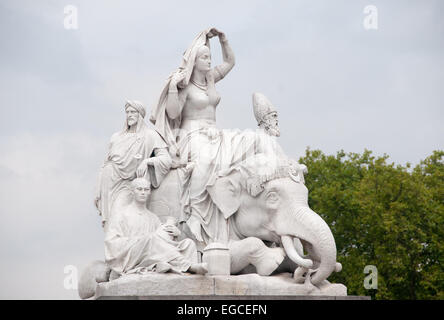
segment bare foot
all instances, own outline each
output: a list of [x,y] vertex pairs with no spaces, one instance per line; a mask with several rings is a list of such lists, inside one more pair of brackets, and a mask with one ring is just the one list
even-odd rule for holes
[[192,264],[188,270],[189,271],[192,273],[204,275],[208,272],[208,264],[206,263],[195,263],[197,264]]

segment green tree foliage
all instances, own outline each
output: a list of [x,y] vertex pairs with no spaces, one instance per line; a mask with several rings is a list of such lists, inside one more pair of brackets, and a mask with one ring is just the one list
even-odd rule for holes
[[[348,288],[348,295],[370,295],[376,299],[444,299],[444,243],[444,151],[437,151],[413,168],[408,164],[404,166],[388,163],[388,156],[373,157],[371,151],[365,150],[362,154],[338,152],[336,156],[324,154],[320,151],[307,149],[305,156],[300,158],[299,162],[307,166],[306,184],[309,190],[309,205],[315,211],[329,224],[335,238],[338,252],[337,260],[343,264],[343,271],[333,274],[329,279],[333,282],[344,283]],[[378,272],[378,288],[368,290],[363,287],[365,265],[376,265]]]

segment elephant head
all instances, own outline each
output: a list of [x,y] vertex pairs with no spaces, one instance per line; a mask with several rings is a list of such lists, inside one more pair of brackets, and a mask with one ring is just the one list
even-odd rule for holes
[[[233,224],[236,228],[236,234],[240,237],[255,237],[265,240],[281,243],[288,257],[301,267],[311,269],[311,283],[315,285],[321,283],[334,271],[340,271],[340,264],[336,262],[336,247],[334,238],[330,229],[324,220],[308,206],[308,191],[302,179],[298,178],[294,163],[284,160],[276,161],[260,154],[249,158],[241,164],[218,174],[207,188],[212,199],[226,218],[234,219]],[[295,247],[295,243],[302,243],[303,249]],[[305,249],[307,256],[302,255]]]

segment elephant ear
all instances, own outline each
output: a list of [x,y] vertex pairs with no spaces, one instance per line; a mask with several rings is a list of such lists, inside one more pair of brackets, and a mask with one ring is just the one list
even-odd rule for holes
[[235,171],[226,176],[217,177],[214,183],[207,186],[207,190],[209,193],[213,201],[219,209],[223,214],[226,220],[228,218],[237,211],[240,205],[241,186],[239,181],[240,177],[240,173],[237,171]]

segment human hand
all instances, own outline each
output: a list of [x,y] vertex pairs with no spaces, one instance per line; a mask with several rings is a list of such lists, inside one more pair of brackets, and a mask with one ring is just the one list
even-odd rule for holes
[[173,236],[176,237],[180,235],[181,233],[181,231],[175,226],[171,226]]
[[144,159],[140,164],[136,170],[136,174],[137,178],[145,176],[147,169],[147,163],[148,159]]
[[168,233],[168,235],[172,236],[173,237],[180,235],[180,230],[179,232],[178,228],[173,225],[170,225],[166,224],[164,225],[163,226],[163,230]]
[[195,162],[193,161],[191,161],[187,163],[185,169],[187,171],[191,171],[193,170],[195,166]]
[[172,84],[176,85],[184,79],[186,75],[185,72],[185,70],[180,70],[176,72],[172,75],[171,82]]
[[212,35],[208,37],[210,38],[216,36],[218,36],[220,41],[226,40],[226,37],[224,33],[215,28],[211,28],[209,34],[210,35]]
[[213,140],[218,137],[220,133],[219,129],[218,129],[214,127],[208,127],[206,130],[206,135],[211,139],[209,140]]
[[215,28],[211,28],[209,32],[207,34],[207,38],[210,39],[218,35],[217,30]]
[[306,165],[298,163],[296,160],[292,159],[288,159],[288,162],[291,168],[297,172],[302,172],[304,174],[308,173],[308,169],[307,169]]
[[184,164],[179,160],[181,159],[173,159],[172,162],[171,167],[172,169],[176,169],[184,166],[186,164]]

